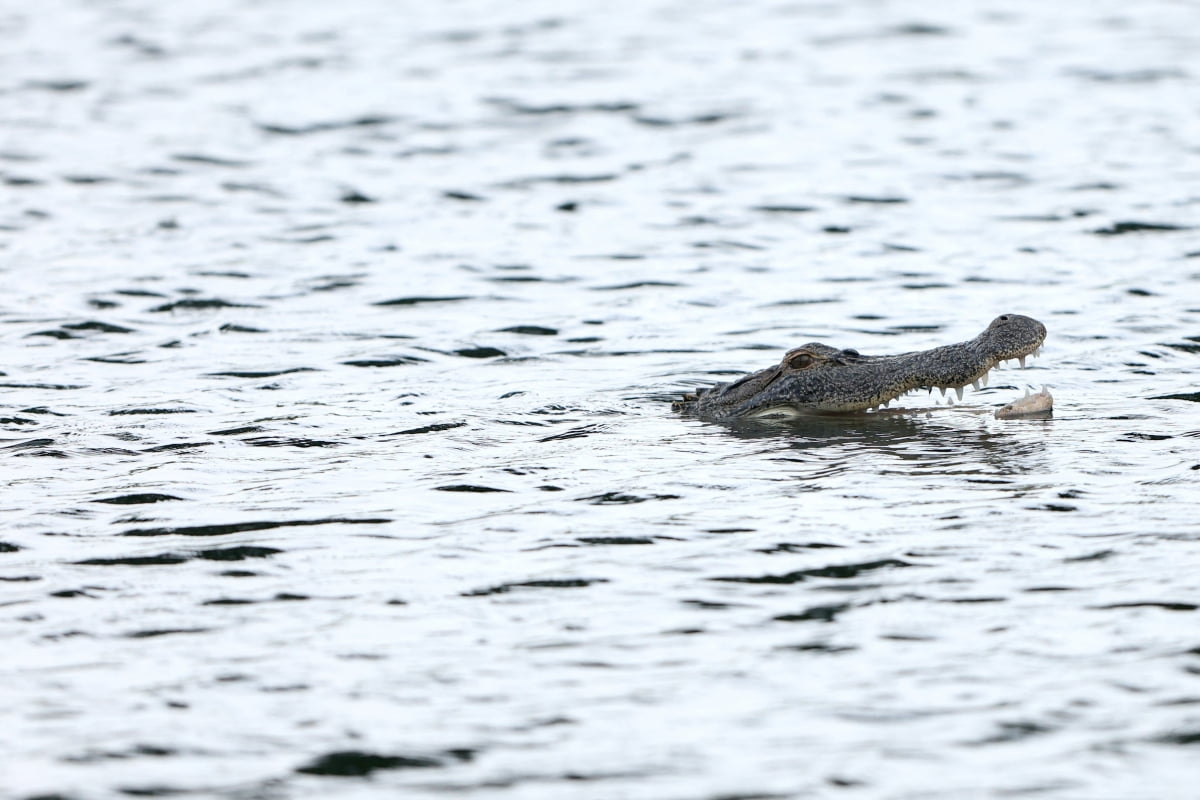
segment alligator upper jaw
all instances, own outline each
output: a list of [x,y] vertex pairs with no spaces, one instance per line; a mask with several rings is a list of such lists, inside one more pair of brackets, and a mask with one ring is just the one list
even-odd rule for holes
[[878,403],[861,410],[870,411],[889,407],[892,402],[907,395],[925,390],[930,395],[934,388],[939,389],[942,397],[946,398],[947,405],[953,405],[956,396],[958,402],[962,402],[966,388],[970,386],[977,392],[988,386],[991,376],[991,371],[1009,361],[1015,362],[1022,369],[1027,368],[1027,360],[1039,356],[1042,348],[1040,344],[1028,352],[1009,358],[995,359],[963,383],[923,386],[895,394]]

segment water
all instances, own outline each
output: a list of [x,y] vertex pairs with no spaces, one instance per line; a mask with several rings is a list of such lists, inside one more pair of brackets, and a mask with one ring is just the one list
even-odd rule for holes
[[[0,263],[5,474],[0,544],[3,662],[0,797],[431,798],[1193,798],[1200,719],[1195,381],[1200,323],[1194,99],[1200,67],[1194,8],[1178,3],[757,3],[232,3],[56,2],[0,12]],[[1038,317],[1051,331],[1044,356],[951,408],[917,399],[913,413],[735,428],[678,418],[668,405],[684,391],[773,363],[785,349],[813,339],[872,353],[914,350],[969,338],[1006,310]],[[1054,420],[996,421],[991,410],[1042,384],[1056,395]]]

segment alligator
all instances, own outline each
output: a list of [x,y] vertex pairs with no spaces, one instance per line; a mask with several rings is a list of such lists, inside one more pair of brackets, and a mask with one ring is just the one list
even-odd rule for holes
[[[736,380],[686,395],[672,406],[678,411],[714,422],[747,419],[785,419],[804,415],[871,411],[883,407],[912,390],[929,389],[954,390],[961,402],[966,385],[973,385],[976,390],[986,385],[990,370],[1006,360],[1015,359],[1024,367],[1027,357],[1037,354],[1046,336],[1046,326],[1031,317],[1004,313],[972,340],[925,350],[894,355],[870,356],[820,343],[809,343],[788,351],[779,363]],[[1011,416],[1026,416],[1031,407],[1018,401]],[[1047,412],[1046,404],[1038,400],[1039,412]]]

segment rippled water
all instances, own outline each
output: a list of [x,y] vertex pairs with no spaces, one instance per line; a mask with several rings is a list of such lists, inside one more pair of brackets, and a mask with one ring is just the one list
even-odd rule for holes
[[[1194,798],[1200,700],[1197,355],[1200,351],[1196,9],[1184,3],[616,3],[148,2],[59,0],[0,12],[0,361],[7,482],[0,525],[2,798],[214,797],[778,798]],[[918,399],[915,411],[767,426],[723,426],[677,417],[669,406],[682,392],[771,364],[788,348],[812,339],[880,354],[966,340],[1006,310],[1038,317],[1051,331],[1043,357],[951,408]],[[1045,384],[1057,398],[1054,420],[996,421],[992,409]]]

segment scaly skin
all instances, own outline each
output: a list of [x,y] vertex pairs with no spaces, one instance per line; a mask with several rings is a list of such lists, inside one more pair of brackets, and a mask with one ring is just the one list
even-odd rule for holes
[[969,341],[916,352],[883,356],[865,356],[852,349],[840,349],[816,342],[790,350],[778,364],[727,384],[721,384],[688,396],[673,405],[677,410],[713,421],[769,417],[790,417],[808,413],[838,413],[866,411],[887,403],[911,390],[926,388],[957,389],[961,400],[962,387],[980,382],[985,384],[988,371],[1004,360],[1015,359],[1022,361],[1041,347],[1047,329],[1035,319],[1015,314],[1006,314],[996,318],[980,335]]

